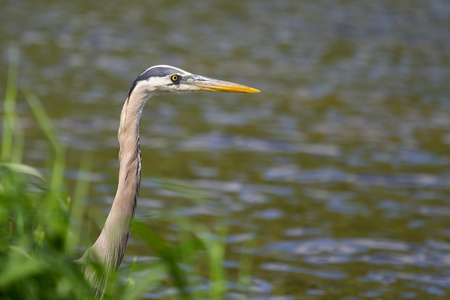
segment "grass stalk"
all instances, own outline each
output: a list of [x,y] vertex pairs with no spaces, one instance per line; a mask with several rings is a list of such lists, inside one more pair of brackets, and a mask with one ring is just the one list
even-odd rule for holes
[[55,156],[53,165],[53,169],[50,186],[51,191],[58,191],[62,190],[62,185],[64,176],[65,162],[65,149],[63,145],[59,139],[57,133],[50,120],[46,112],[44,107],[37,96],[33,90],[30,86],[26,86],[23,90],[26,99],[31,109],[39,124],[53,148],[55,152]]
[[5,98],[4,107],[4,113],[3,128],[2,141],[1,162],[10,162],[13,148],[13,140],[15,125],[15,110],[17,94],[17,86],[18,76],[19,60],[20,58],[18,48],[12,45],[9,50],[9,64]]

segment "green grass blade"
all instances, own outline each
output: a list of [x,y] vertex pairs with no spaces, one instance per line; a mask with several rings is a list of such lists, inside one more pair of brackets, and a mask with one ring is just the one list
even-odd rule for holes
[[42,180],[44,180],[44,179],[41,173],[36,169],[30,166],[24,164],[14,163],[0,163],[0,171],[1,169],[1,168],[5,168],[11,170],[11,171],[34,176]]
[[187,290],[187,280],[184,273],[179,265],[179,258],[175,249],[166,242],[166,241],[151,230],[147,228],[147,226],[136,219],[133,223],[133,232],[137,233],[141,237],[143,241],[151,247],[164,262],[171,277],[175,285],[179,292],[179,298],[185,300],[191,299],[191,297]]
[[81,233],[82,227],[81,223],[83,219],[83,213],[85,205],[85,201],[88,196],[90,182],[91,158],[90,156],[83,156],[78,174],[78,177],[70,206],[70,217],[72,221],[71,228],[71,233],[73,238],[69,239],[68,244],[66,245],[69,249],[73,249],[79,242],[79,238],[81,237]]
[[18,69],[19,63],[19,51],[15,46],[11,46],[9,50],[9,65],[5,99],[4,107],[3,133],[2,138],[1,161],[10,161],[13,148],[13,141],[15,122],[15,109],[17,94]]
[[31,88],[32,87],[26,86],[23,90],[25,97],[35,116],[40,126],[43,130],[53,147],[55,152],[55,156],[52,175],[50,188],[54,192],[60,192],[62,189],[62,184],[64,176],[65,160],[65,149],[63,145],[60,141],[58,137],[57,133],[50,120],[46,112],[44,107],[35,93]]

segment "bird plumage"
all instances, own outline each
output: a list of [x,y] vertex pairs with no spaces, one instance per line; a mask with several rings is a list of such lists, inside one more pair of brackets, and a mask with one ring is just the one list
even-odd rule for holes
[[119,159],[120,163],[118,186],[112,206],[100,235],[92,247],[88,249],[80,260],[85,266],[85,277],[91,283],[96,294],[100,297],[104,294],[108,278],[113,275],[120,265],[126,250],[132,221],[137,203],[141,177],[141,154],[139,140],[139,126],[144,105],[151,96],[169,93],[178,93],[196,91],[208,91],[254,93],[259,91],[249,87],[229,82],[209,78],[187,72],[178,68],[166,65],[159,65],[148,68],[144,71],[133,81],[122,109],[118,134],[120,149]]

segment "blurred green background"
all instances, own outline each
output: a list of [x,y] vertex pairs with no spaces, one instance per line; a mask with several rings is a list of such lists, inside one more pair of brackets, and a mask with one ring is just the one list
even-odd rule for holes
[[[9,46],[14,43],[21,51],[19,84],[29,84],[35,89],[67,150],[68,193],[73,190],[82,157],[92,157],[91,183],[87,198],[86,226],[90,228],[85,241],[94,240],[108,212],[117,184],[118,152],[117,133],[120,110],[132,81],[144,69],[155,64],[170,64],[194,73],[248,85],[261,90],[260,94],[246,95],[212,94],[177,95],[152,98],[145,109],[141,126],[141,142],[143,165],[138,214],[143,221],[157,215],[180,214],[208,227],[223,219],[228,225],[225,267],[231,274],[239,268],[240,255],[246,251],[253,256],[251,294],[257,299],[449,299],[450,288],[450,2],[443,0],[358,1],[354,0],[284,1],[59,1],[3,0],[0,6],[0,95],[5,93]],[[46,164],[50,147],[26,103],[18,98],[18,115],[26,136],[25,163],[47,173],[51,171]],[[160,184],[162,178],[179,180],[210,201],[204,203],[193,202]],[[151,252],[132,236],[125,260],[125,266],[134,259],[151,259]],[[176,229],[166,224],[158,226],[152,221],[151,228],[170,239]],[[166,297],[166,290],[146,297],[160,299]]]

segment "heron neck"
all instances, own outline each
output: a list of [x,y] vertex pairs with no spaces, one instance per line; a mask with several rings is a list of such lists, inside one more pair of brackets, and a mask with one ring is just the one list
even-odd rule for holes
[[126,100],[123,106],[118,136],[120,147],[120,155],[119,153],[120,166],[118,186],[111,210],[107,218],[103,229],[99,237],[93,247],[102,261],[106,269],[117,269],[120,265],[126,250],[132,220],[134,216],[139,191],[141,175],[141,157],[139,141],[139,129],[142,110],[146,101],[146,97],[136,98],[138,96],[134,94]]

